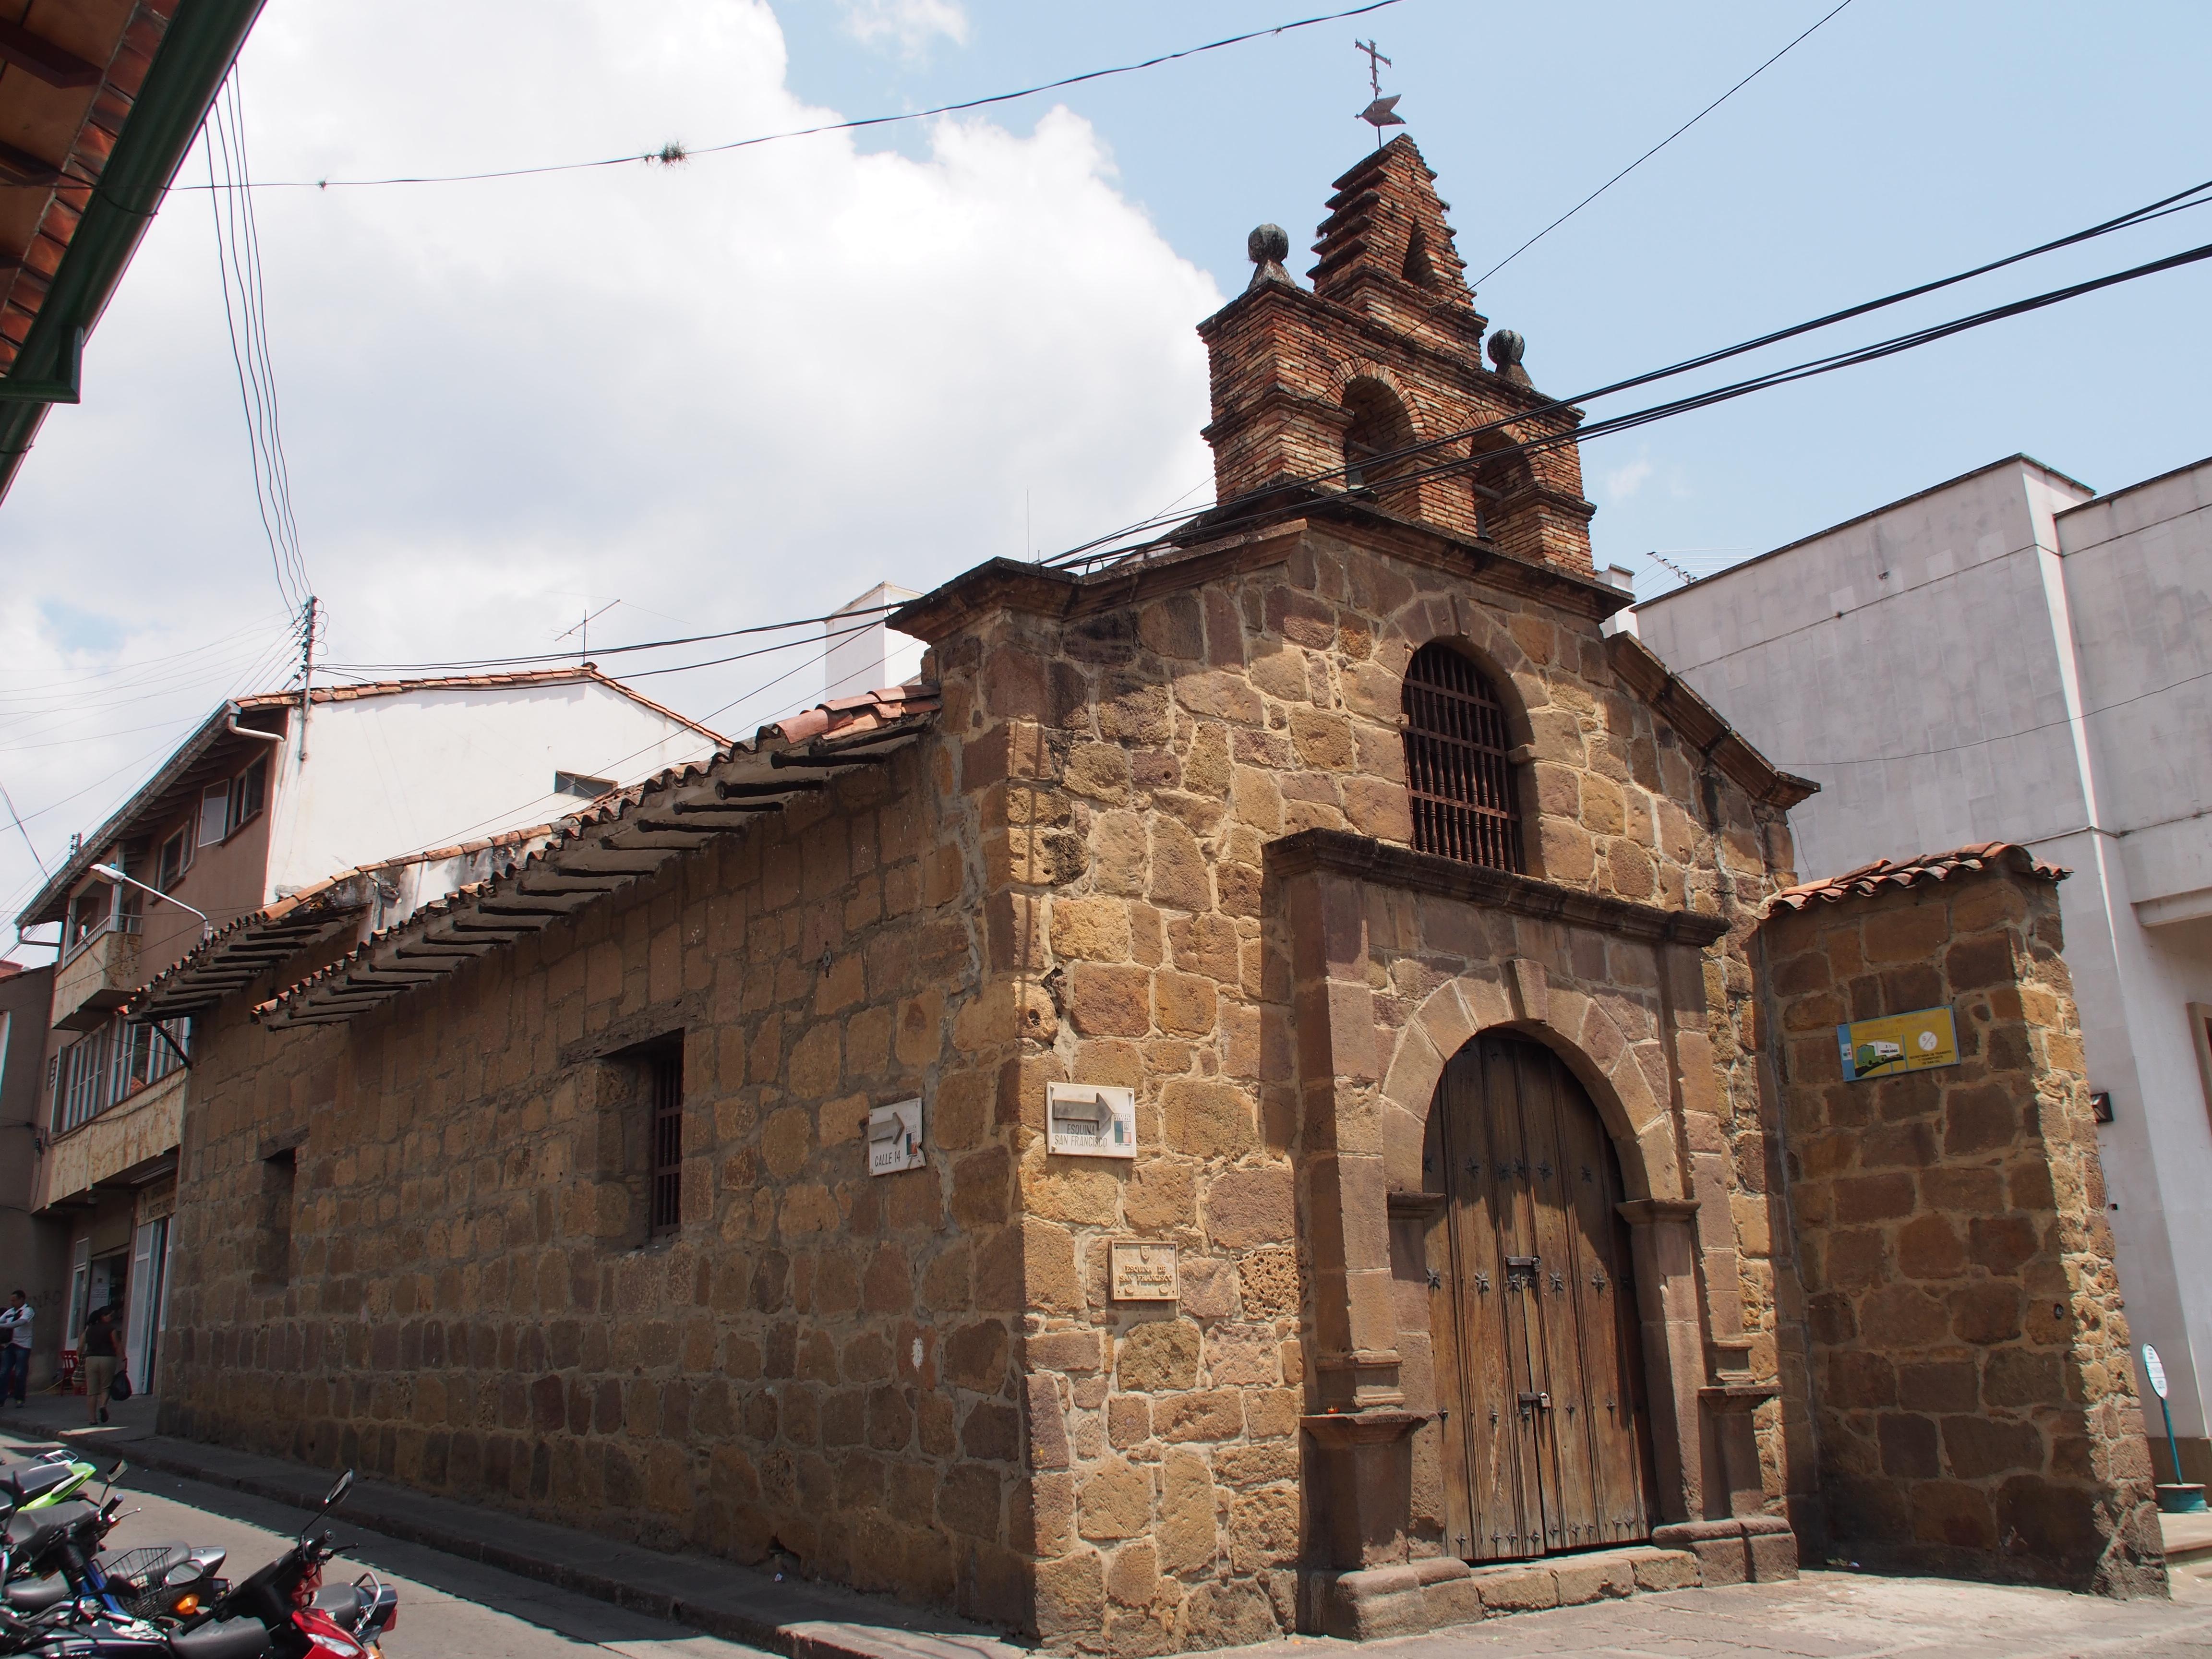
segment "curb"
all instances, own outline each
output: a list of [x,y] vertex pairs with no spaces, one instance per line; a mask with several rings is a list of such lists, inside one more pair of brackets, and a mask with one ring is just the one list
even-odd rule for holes
[[[960,1619],[817,1583],[787,1583],[726,1560],[671,1553],[371,1481],[357,1480],[342,1510],[346,1525],[499,1569],[793,1659],[1032,1659],[1031,1650]],[[272,1501],[313,1510],[327,1490],[332,1472],[157,1435],[125,1443],[84,1434],[83,1444],[139,1466]],[[60,1435],[65,1443],[80,1444],[80,1431]]]

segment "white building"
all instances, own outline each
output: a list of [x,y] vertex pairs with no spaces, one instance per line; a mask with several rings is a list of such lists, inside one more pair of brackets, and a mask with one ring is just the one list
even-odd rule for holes
[[[544,843],[543,827],[608,791],[713,753],[722,739],[585,665],[555,670],[381,683],[248,696],[217,709],[72,856],[19,917],[20,928],[61,927],[27,1185],[37,1227],[40,1360],[51,1364],[74,1352],[88,1311],[118,1296],[124,1302],[130,1376],[141,1392],[159,1389],[159,1350],[193,1019],[228,984],[319,945],[348,944]],[[189,972],[170,969],[197,951]]]
[[2060,887],[2068,957],[2080,1004],[2092,1088],[2108,1094],[2112,1116],[2100,1134],[2127,1311],[2136,1341],[2155,1343],[2167,1371],[2185,1479],[2212,1478],[2206,1396],[2212,1377],[2212,459],[2106,495],[2018,455],[1641,605],[1634,616],[1642,639],[1778,765],[1820,781],[1821,793],[1790,813],[1803,877],[1832,875],[1875,860],[1996,840],[2020,842],[2075,873]]

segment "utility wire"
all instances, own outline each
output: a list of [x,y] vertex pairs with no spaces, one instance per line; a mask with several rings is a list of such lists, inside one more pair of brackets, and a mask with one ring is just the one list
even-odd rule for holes
[[[1370,14],[1401,3],[1402,0],[1370,0],[1370,3],[1254,30],[1125,64],[1094,70],[1015,90],[951,103],[923,110],[834,122],[699,147],[671,143],[657,149],[586,161],[453,174],[395,176],[373,179],[273,180],[248,184],[246,189],[325,189],[476,182],[591,170],[636,164],[674,165],[701,155],[726,153],[792,139],[926,119],[1010,102],[1092,82],[1134,73],[1255,40]],[[198,185],[179,185],[174,189],[198,189]]]
[[1692,118],[1508,255],[1476,280],[1475,286],[1483,283],[1597,198],[1699,122],[1850,5],[1852,0],[1844,0]]
[[[1561,398],[1551,399],[1512,415],[1411,444],[1362,460],[1365,469],[1442,450],[1500,428],[1561,412],[1576,413],[1578,404],[1705,368],[1936,292],[2039,256],[2212,203],[2212,179],[2117,216],[2023,251],[1750,339]],[[1158,515],[1096,538],[1043,562],[1055,568],[1116,558],[1138,550],[1109,545],[1151,531],[1180,525],[1273,493],[1278,484],[1206,508]],[[1349,467],[1338,467],[1293,481],[1310,484],[1329,483],[1344,478]],[[1563,441],[1595,435],[1609,427],[1601,423],[1569,431]],[[2122,274],[2116,281],[2149,273],[2155,266]],[[1486,452],[1483,459],[1514,453],[1510,447]]]
[[281,433],[281,413],[267,338],[265,295],[247,156],[239,72],[234,66],[203,124],[202,140],[208,170],[225,318],[247,432],[256,501],[277,584],[289,610],[300,610],[312,587],[300,547]]
[[[875,617],[902,607],[902,601],[876,606],[859,607],[794,620],[605,648],[593,653],[593,659],[613,655],[785,631],[848,619]],[[455,671],[523,666],[541,663],[568,663],[576,653],[567,652],[511,657],[437,662],[318,665],[337,672],[360,673]]]

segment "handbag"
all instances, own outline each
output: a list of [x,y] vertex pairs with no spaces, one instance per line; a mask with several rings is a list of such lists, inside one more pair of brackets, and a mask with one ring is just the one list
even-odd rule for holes
[[132,1396],[132,1389],[125,1370],[118,1365],[108,1391],[108,1396],[111,1401],[118,1403],[127,1401]]

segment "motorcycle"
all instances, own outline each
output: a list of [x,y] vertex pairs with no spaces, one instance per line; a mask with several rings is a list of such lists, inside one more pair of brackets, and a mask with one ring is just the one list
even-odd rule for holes
[[67,1500],[91,1481],[98,1471],[93,1463],[73,1458],[68,1451],[58,1449],[30,1460],[0,1464],[0,1483],[17,1494],[16,1510],[50,1507]]
[[[35,1607],[13,1589],[0,1601],[0,1653],[31,1654],[44,1659],[377,1659],[380,1638],[396,1621],[398,1593],[368,1572],[352,1585],[322,1586],[322,1568],[343,1549],[327,1531],[310,1536],[317,1522],[345,1496],[354,1478],[348,1470],[285,1554],[187,1613],[175,1595],[167,1615],[145,1599],[178,1591],[167,1579],[179,1567],[206,1583],[222,1553],[174,1546],[106,1556],[93,1552],[118,1519],[121,1498],[111,1497],[99,1507],[76,1500],[26,1514],[19,1510],[21,1487],[0,1474],[0,1503],[8,1515],[0,1572],[47,1573],[62,1586],[58,1596],[41,1581]],[[125,1567],[112,1575],[103,1560]]]
[[[99,1554],[93,1558],[122,1607],[135,1616],[176,1626],[192,1617],[229,1588],[219,1575],[228,1553],[219,1547],[171,1543]],[[94,1467],[58,1452],[23,1463],[0,1467],[0,1492],[28,1491],[32,1495],[14,1511],[21,1516],[55,1507],[81,1490],[96,1473]],[[74,1598],[70,1583],[58,1571],[36,1577],[26,1567],[9,1574],[4,1590],[4,1605],[20,1613],[42,1613]],[[107,1473],[106,1498],[128,1467],[120,1461]]]

